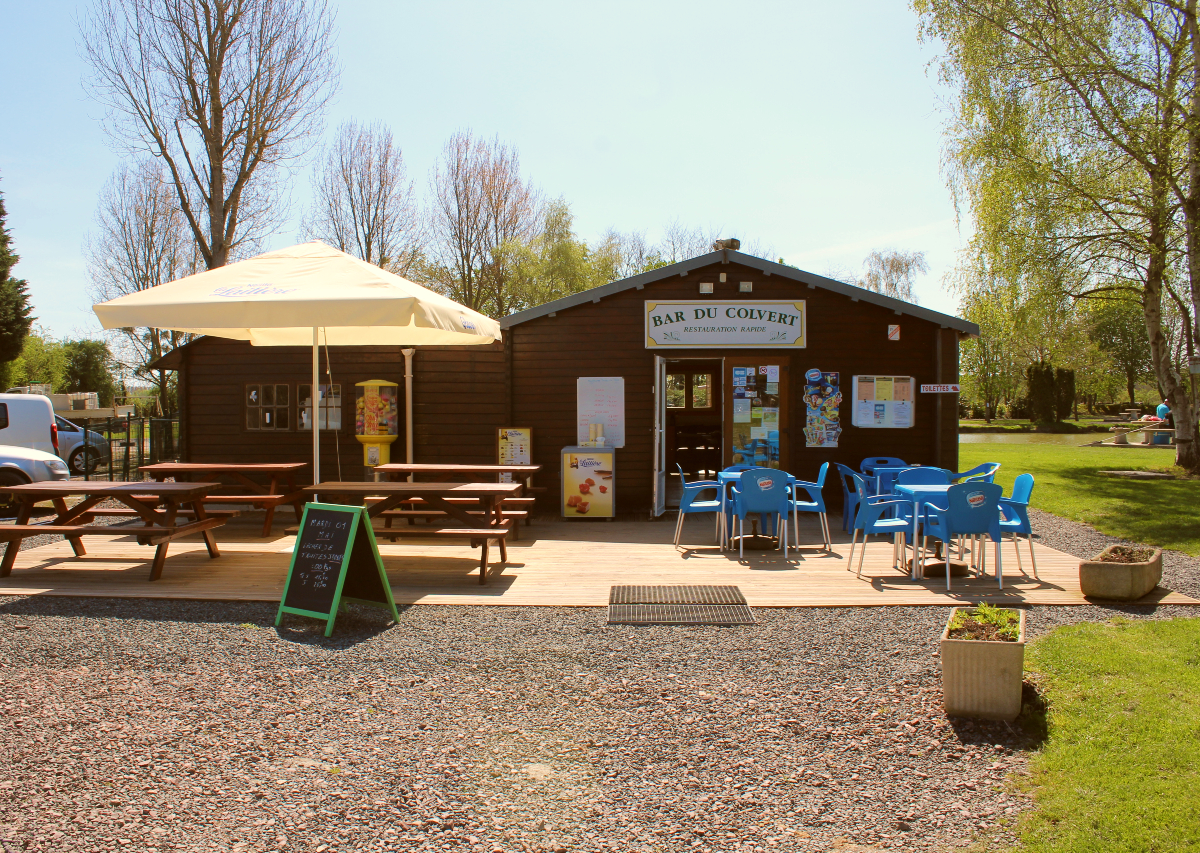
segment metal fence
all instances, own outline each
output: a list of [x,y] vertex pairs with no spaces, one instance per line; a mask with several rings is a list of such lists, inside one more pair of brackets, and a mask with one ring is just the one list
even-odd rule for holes
[[179,459],[180,427],[178,418],[131,417],[117,418],[80,424],[84,430],[83,441],[77,449],[66,455],[73,476],[88,480],[135,481],[143,479],[138,470],[140,466]]

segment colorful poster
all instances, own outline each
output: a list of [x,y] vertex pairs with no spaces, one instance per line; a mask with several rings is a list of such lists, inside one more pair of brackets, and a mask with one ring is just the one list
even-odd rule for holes
[[763,426],[772,429],[778,429],[779,421],[779,411],[778,407],[764,407],[762,410],[762,420]]
[[749,374],[754,368],[740,367],[734,367],[732,371],[733,373],[733,382],[734,386],[743,386],[747,385],[747,379]]
[[733,418],[733,423],[750,423],[751,419],[751,411],[750,400],[746,399],[734,399]]
[[805,375],[804,399],[806,406],[806,422],[804,433],[807,447],[837,447],[841,431],[840,420],[840,403],[843,397],[840,391],[839,372],[824,372],[815,368],[807,371]]
[[913,399],[915,390],[913,377],[903,376],[854,376],[853,381],[853,393],[855,404],[852,415],[852,425],[856,427],[879,428],[908,428],[914,425]]

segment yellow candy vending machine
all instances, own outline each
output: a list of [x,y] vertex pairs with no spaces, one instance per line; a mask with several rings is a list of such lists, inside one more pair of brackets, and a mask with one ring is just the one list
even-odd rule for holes
[[398,384],[384,380],[369,380],[356,384],[356,437],[364,446],[364,463],[368,468],[390,462],[390,445],[398,438],[398,413],[397,398]]
[[615,507],[613,485],[615,449],[583,446],[569,446],[562,449],[562,513],[565,518],[615,518]]

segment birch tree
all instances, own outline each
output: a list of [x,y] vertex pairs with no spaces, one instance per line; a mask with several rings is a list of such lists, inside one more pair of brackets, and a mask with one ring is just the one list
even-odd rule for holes
[[[1177,365],[1164,316],[1174,298],[1169,272],[1180,261],[1189,272],[1185,313],[1194,322],[1200,298],[1200,264],[1195,257],[1200,188],[1199,66],[1196,54],[1196,9],[1194,0],[915,0],[924,36],[944,46],[940,75],[958,93],[947,131],[946,161],[957,200],[967,206],[977,227],[975,250],[986,252],[1011,275],[1044,267],[1077,271],[1058,282],[1070,297],[1126,296],[1141,304],[1155,377],[1176,412],[1177,465],[1200,472],[1196,413]],[[1194,345],[1194,328],[1181,338],[1185,347]]]

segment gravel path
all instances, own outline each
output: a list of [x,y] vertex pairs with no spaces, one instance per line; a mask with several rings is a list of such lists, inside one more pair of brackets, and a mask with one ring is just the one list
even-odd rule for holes
[[[941,713],[936,648],[946,608],[759,609],[757,626],[736,629],[605,627],[602,609],[420,606],[402,610],[400,625],[389,626],[377,611],[355,610],[339,619],[335,638],[322,637],[322,623],[292,616],[276,631],[270,605],[139,600],[0,598],[0,837],[12,851],[483,851],[838,851],[947,849],[975,840],[985,846],[1012,842],[1006,828],[1029,801],[1012,790],[1035,740],[1016,725],[949,721]],[[1086,529],[1039,514],[1034,522],[1047,544],[1088,557],[1109,541]],[[1117,607],[1034,608],[1030,624],[1036,634],[1067,620],[1109,618]],[[1186,592],[1200,587],[1197,560],[1169,556],[1168,583]],[[1188,608],[1120,608],[1128,615],[1162,617]]]

